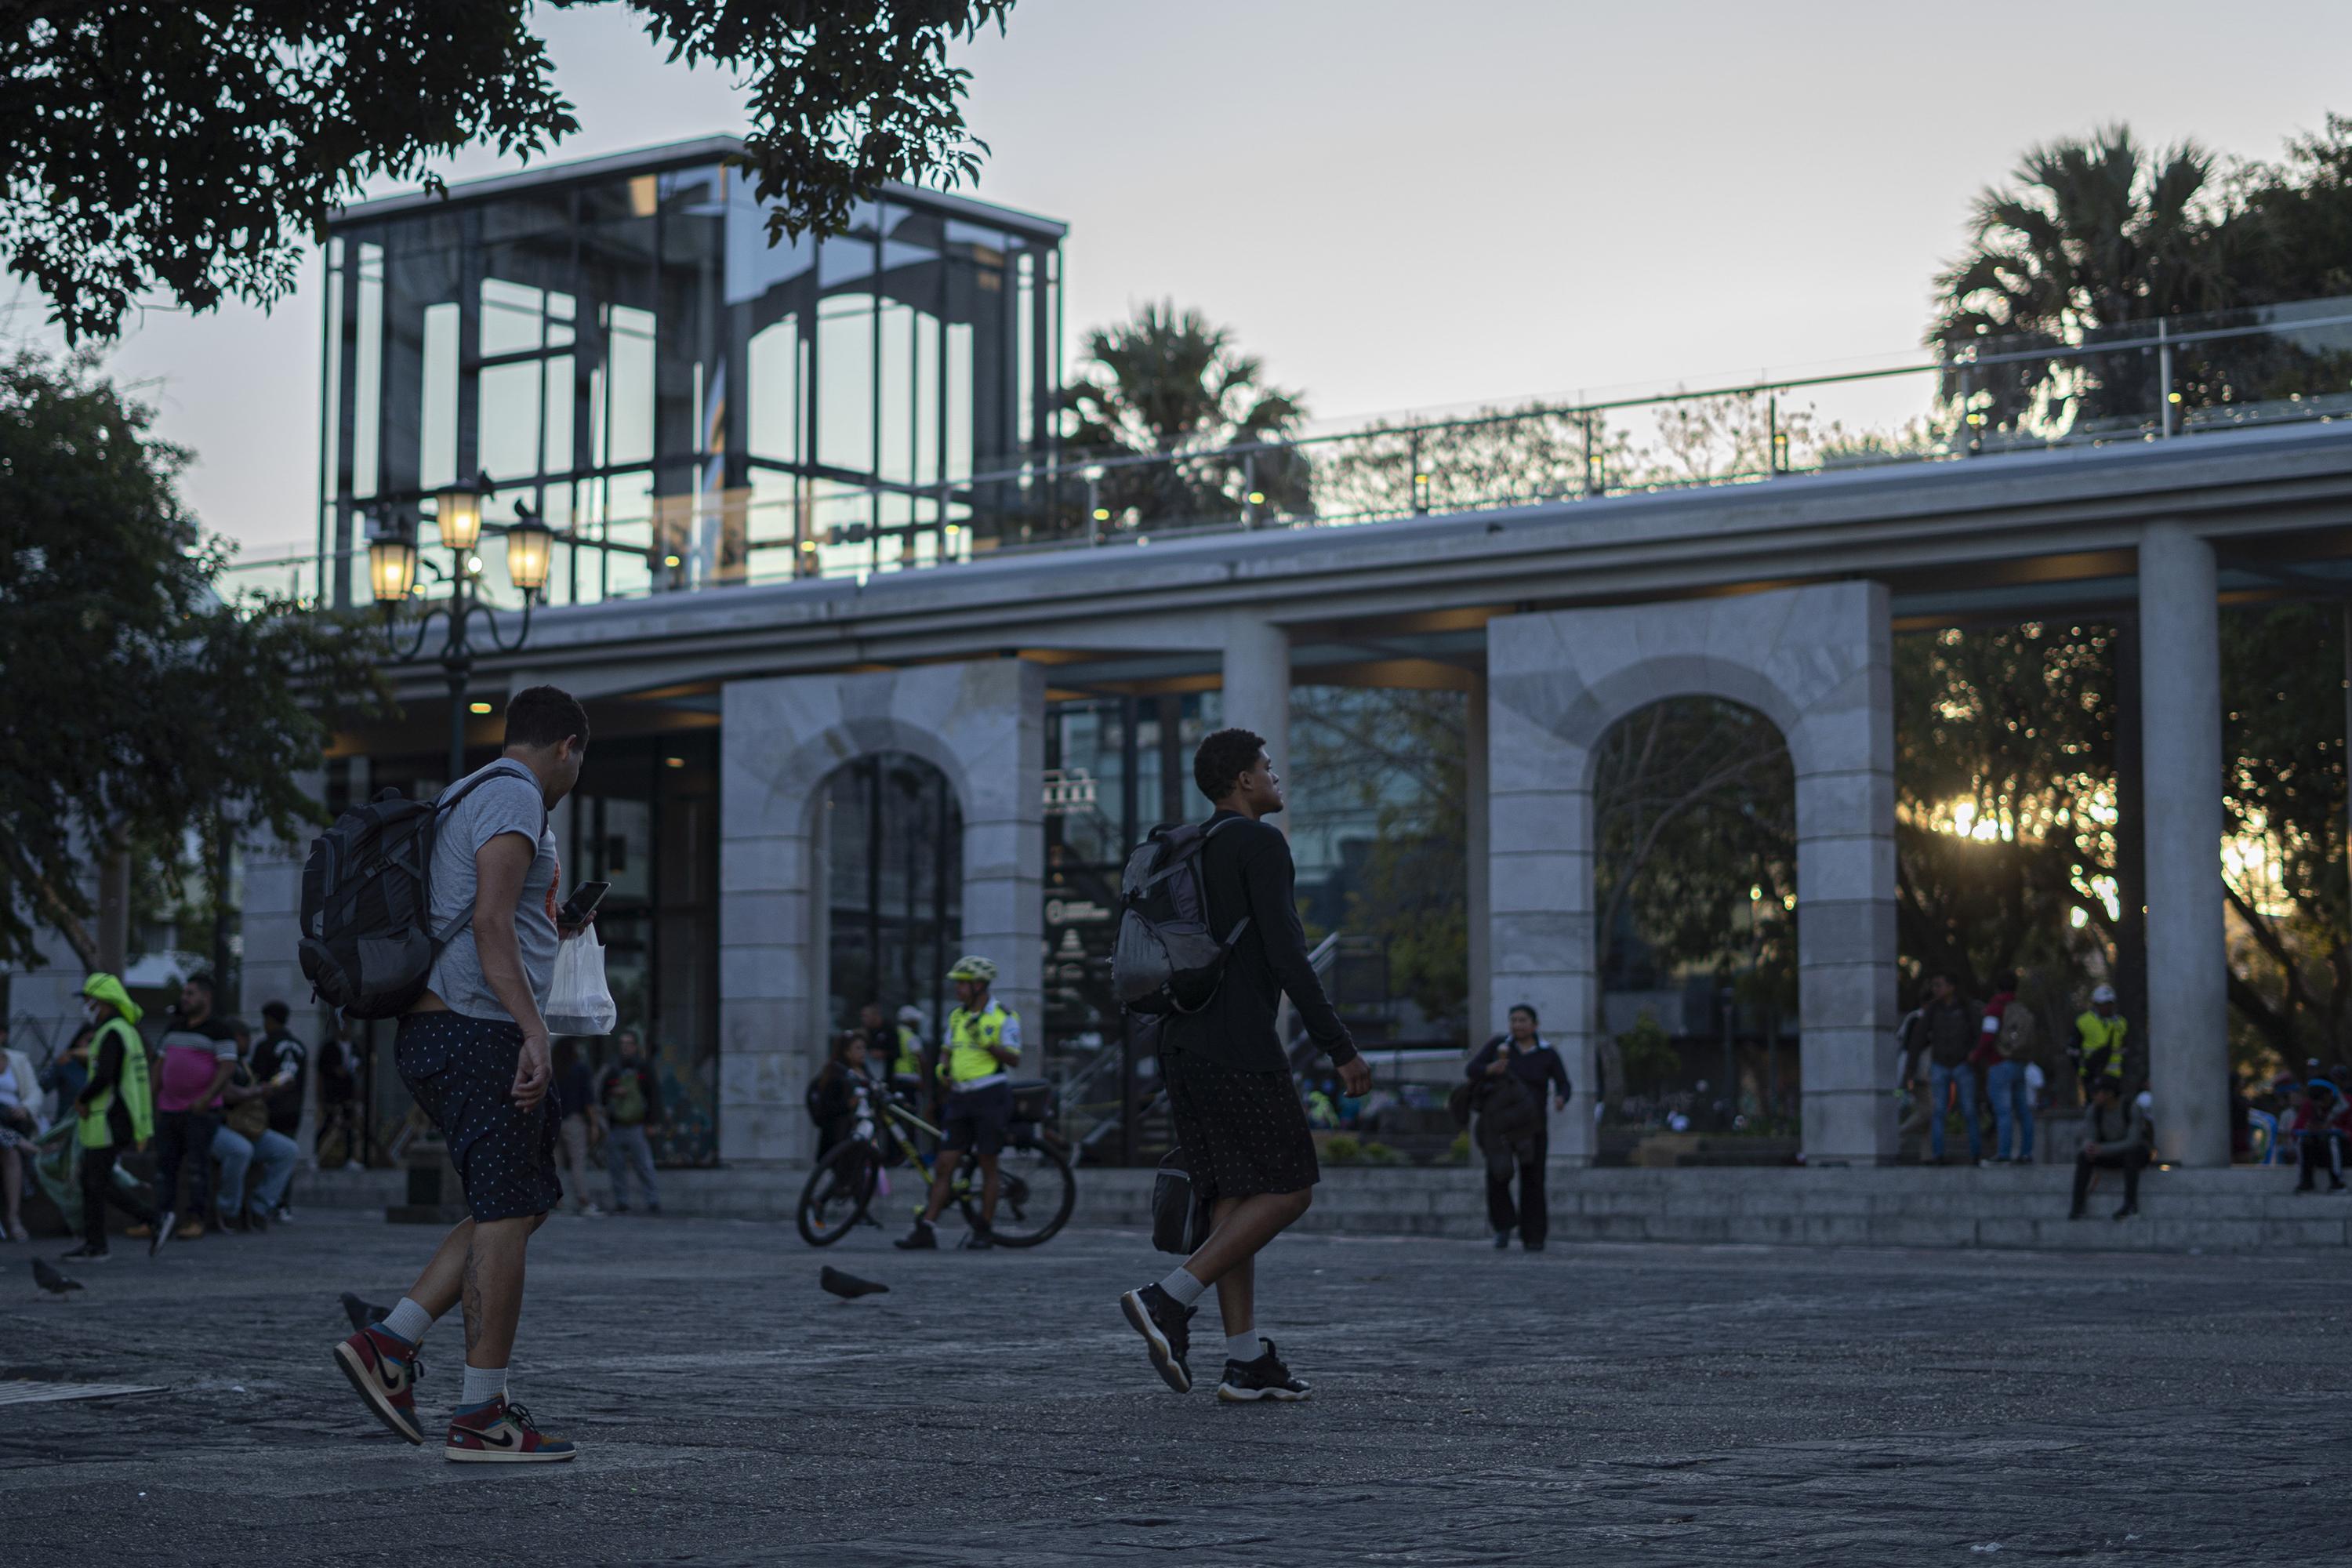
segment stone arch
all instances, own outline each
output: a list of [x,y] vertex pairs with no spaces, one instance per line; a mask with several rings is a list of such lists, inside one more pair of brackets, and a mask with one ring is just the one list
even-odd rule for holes
[[944,773],[962,808],[962,946],[998,960],[1000,996],[1024,1017],[1035,1017],[1042,999],[1044,679],[1039,668],[1011,658],[856,673],[728,682],[722,691],[719,961],[721,1154],[730,1160],[800,1159],[809,1152],[801,1095],[824,1037],[824,963],[813,842],[824,782],[845,763],[874,752],[907,752]]
[[[1885,1047],[1894,1021],[1895,974],[1891,631],[1883,585],[1843,583],[1721,598],[1508,616],[1488,624],[1488,739],[1491,996],[1499,1010],[1522,994],[1569,1026],[1550,1032],[1565,1048],[1581,1095],[1591,1090],[1598,1002],[1592,856],[1593,752],[1608,728],[1650,702],[1675,696],[1719,696],[1760,710],[1780,729],[1796,771],[1804,1140],[1809,1162],[1880,1162],[1893,1153],[1892,1053]],[[1589,1162],[1593,1140],[1589,1098],[1556,1127],[1553,1147],[1566,1161]]]
[[816,784],[811,798],[813,979],[818,1027],[824,1034],[851,1022],[856,1006],[868,999],[920,1005],[930,1019],[941,1019],[955,1003],[946,973],[961,950],[962,804],[952,779],[932,761],[901,748],[866,750],[838,763]]

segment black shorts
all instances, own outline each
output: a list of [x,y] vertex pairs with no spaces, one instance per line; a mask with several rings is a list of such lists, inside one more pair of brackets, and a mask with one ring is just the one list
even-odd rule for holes
[[1197,1187],[1211,1202],[1306,1190],[1319,1182],[1319,1168],[1309,1126],[1294,1082],[1286,1071],[1262,1072],[1232,1068],[1180,1051],[1166,1051],[1158,1059],[1169,1096],[1173,1127]]
[[446,1141],[474,1219],[484,1222],[540,1215],[552,1210],[562,1198],[556,1157],[559,1131],[551,1096],[528,1111],[515,1105],[511,1093],[523,1036],[518,1024],[440,1012],[404,1015],[399,1022],[394,1045],[395,1063],[406,1087]]
[[972,1089],[953,1091],[948,1096],[942,1116],[942,1148],[989,1156],[1003,1150],[1013,1108],[1013,1095],[1008,1081]]

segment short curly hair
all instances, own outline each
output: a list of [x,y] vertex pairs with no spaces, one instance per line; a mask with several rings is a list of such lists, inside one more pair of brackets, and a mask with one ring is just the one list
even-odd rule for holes
[[1231,794],[1242,773],[1255,767],[1265,742],[1263,737],[1247,730],[1234,728],[1213,732],[1202,741],[1194,758],[1193,770],[1196,785],[1206,798],[1213,803]]

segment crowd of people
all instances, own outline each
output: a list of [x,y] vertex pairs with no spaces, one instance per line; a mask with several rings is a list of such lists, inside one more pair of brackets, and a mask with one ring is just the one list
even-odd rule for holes
[[[104,1213],[110,1205],[132,1216],[129,1236],[150,1251],[224,1233],[256,1234],[292,1220],[300,1127],[311,1064],[310,1048],[290,1033],[288,1005],[273,1000],[261,1008],[261,1026],[218,1013],[214,978],[201,972],[183,982],[152,1046],[139,1029],[145,1011],[117,976],[97,972],[82,986],[84,1023],[39,1073],[22,1051],[8,1049],[0,1080],[0,1185],[7,1202],[3,1234],[12,1243],[29,1240],[21,1208],[26,1193],[47,1184],[81,1238],[67,1260],[95,1263],[111,1256]],[[152,1204],[116,1165],[121,1155],[150,1149],[155,1168]]]

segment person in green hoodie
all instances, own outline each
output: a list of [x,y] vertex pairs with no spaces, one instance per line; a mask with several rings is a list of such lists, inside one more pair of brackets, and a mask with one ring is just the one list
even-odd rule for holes
[[82,989],[86,1012],[98,1031],[91,1042],[89,1079],[76,1100],[83,1213],[83,1246],[64,1255],[63,1260],[94,1264],[110,1258],[103,1209],[110,1201],[153,1230],[150,1252],[159,1249],[169,1234],[156,1215],[113,1181],[116,1159],[125,1149],[143,1147],[153,1133],[153,1104],[144,1043],[134,1028],[142,1013],[116,975],[101,972],[89,974]]

